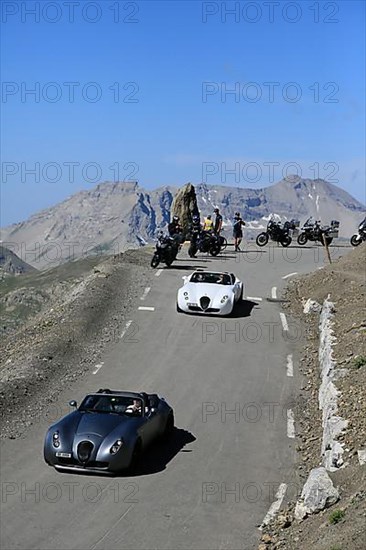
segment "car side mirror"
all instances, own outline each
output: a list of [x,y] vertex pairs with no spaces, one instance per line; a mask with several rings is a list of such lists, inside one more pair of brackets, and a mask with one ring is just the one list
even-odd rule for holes
[[71,400],[70,402],[69,400],[69,404],[71,407],[75,407],[76,409],[77,405],[77,402],[75,400]]

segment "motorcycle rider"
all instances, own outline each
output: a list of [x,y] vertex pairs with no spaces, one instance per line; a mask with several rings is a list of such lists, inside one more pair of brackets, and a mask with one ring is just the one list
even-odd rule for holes
[[180,221],[178,216],[174,215],[171,222],[168,225],[168,230],[170,237],[174,237],[176,235],[182,234],[182,226],[180,225]]
[[174,243],[174,247],[176,248],[176,256],[184,239],[183,234],[183,229],[180,223],[179,217],[176,215],[174,215],[172,221],[168,224],[168,228],[169,236],[173,239]]
[[[191,241],[191,249],[192,251],[196,251],[198,247],[198,242],[200,237],[201,231],[200,217],[197,213],[192,216],[192,222],[190,227]],[[197,257],[195,252],[191,257]]]
[[234,217],[233,226],[234,247],[235,251],[241,251],[240,246],[241,240],[242,242],[243,234],[242,228],[245,224],[245,223],[242,219],[239,212],[236,212]]

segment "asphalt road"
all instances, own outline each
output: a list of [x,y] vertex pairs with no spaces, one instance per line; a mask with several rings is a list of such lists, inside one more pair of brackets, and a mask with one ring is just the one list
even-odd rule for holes
[[[258,529],[269,510],[294,497],[297,480],[294,467],[295,453],[296,410],[292,403],[300,384],[297,366],[303,340],[302,328],[288,317],[281,316],[281,291],[293,273],[311,272],[325,264],[321,247],[295,248],[267,247],[260,249],[251,244],[250,253],[235,254],[229,248],[223,257],[189,259],[184,251],[172,268],[152,272],[150,288],[139,302],[124,334],[118,336],[101,363],[49,408],[48,416],[40,418],[21,440],[3,440],[1,448],[2,473],[1,548],[42,549],[254,549],[260,533]],[[115,478],[58,473],[45,464],[42,457],[43,437],[52,416],[54,420],[70,410],[66,404],[70,398],[81,399],[85,393],[102,387],[156,392],[164,396],[174,408],[177,428],[171,441],[163,446],[151,447],[136,476]],[[182,284],[181,277],[198,266],[219,271],[233,271],[244,281],[247,300],[231,319],[179,315],[175,308],[177,288]],[[139,310],[139,306],[155,310]]]

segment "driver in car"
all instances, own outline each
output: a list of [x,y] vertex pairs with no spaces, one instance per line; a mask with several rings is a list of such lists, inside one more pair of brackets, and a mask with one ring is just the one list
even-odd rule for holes
[[134,399],[132,404],[126,407],[126,412],[130,413],[141,414],[142,410],[141,401],[138,399]]

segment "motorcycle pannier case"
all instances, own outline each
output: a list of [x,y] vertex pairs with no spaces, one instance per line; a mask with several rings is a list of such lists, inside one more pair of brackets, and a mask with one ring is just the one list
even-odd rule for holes
[[340,222],[336,220],[332,220],[331,223],[331,229],[329,233],[329,236],[333,238],[338,238],[339,234],[339,230]]

